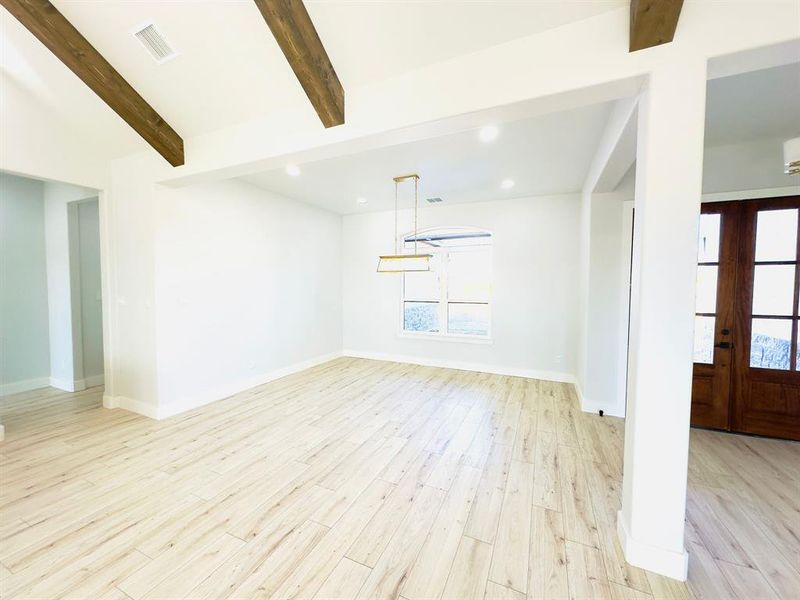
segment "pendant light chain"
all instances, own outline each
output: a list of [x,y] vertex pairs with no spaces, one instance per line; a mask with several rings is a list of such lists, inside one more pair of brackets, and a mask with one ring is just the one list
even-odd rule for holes
[[[394,243],[394,255],[380,255],[378,263],[377,272],[392,272],[397,273],[430,271],[430,260],[434,257],[430,253],[418,254],[418,216],[420,179],[418,174],[410,174],[394,177],[395,188]],[[399,236],[399,184],[413,178],[414,180],[414,196],[413,233],[414,239],[413,254],[404,254],[406,240],[405,236],[401,242]]]

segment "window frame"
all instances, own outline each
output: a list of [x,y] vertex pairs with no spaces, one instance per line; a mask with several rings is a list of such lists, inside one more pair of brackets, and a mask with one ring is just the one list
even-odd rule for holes
[[[449,257],[451,253],[478,252],[484,252],[488,253],[491,266],[491,284],[493,284],[494,277],[493,248],[493,234],[486,230],[474,228],[448,227],[437,227],[417,232],[421,234],[444,230],[449,230],[480,233],[488,233],[492,242],[487,245],[443,247],[438,248],[425,246],[425,252],[437,255],[442,265],[439,274],[439,300],[421,300],[406,298],[405,291],[405,272],[400,279],[399,301],[398,336],[402,338],[480,344],[493,344],[492,324],[493,320],[493,285],[490,286],[489,299],[485,302],[472,302],[454,301],[453,304],[485,304],[488,308],[488,326],[486,335],[456,333],[452,333],[448,331],[449,293],[448,279],[449,273]],[[405,302],[423,302],[437,303],[440,328],[439,332],[418,332],[405,330]],[[407,235],[401,237],[400,243],[401,247],[405,246]]]

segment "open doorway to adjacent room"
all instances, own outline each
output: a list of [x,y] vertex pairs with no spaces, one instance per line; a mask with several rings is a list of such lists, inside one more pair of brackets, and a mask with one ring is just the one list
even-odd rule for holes
[[0,304],[0,395],[0,420],[7,431],[19,420],[35,418],[36,408],[64,402],[66,394],[86,391],[78,402],[100,402],[104,380],[102,295],[100,251],[99,202],[97,191],[63,183],[37,180],[0,172]]

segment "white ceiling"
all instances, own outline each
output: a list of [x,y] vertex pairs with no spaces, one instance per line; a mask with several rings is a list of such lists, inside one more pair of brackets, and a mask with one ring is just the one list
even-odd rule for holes
[[778,67],[710,80],[707,87],[707,105],[705,143],[710,146],[738,143],[767,138],[789,138],[800,135],[800,62]]
[[[268,190],[343,214],[392,209],[393,203],[393,176],[417,171],[422,177],[422,198],[441,196],[446,204],[507,198],[579,192],[603,130],[610,107],[604,104],[502,124],[500,136],[490,144],[481,143],[473,130],[300,165],[303,173],[298,177],[291,177],[281,168],[242,178]],[[789,138],[800,134],[800,62],[788,65],[712,80],[708,82],[705,145],[710,146],[748,142],[770,138]],[[512,190],[502,190],[499,182],[510,177],[517,183]],[[367,198],[367,205],[358,205],[357,198]]]
[[[343,214],[392,209],[394,200],[393,177],[415,172],[421,176],[421,199],[439,196],[446,203],[486,201],[514,197],[572,193],[580,191],[610,110],[610,102],[528,119],[500,124],[498,137],[488,144],[479,140],[479,130],[468,130],[453,134],[300,165],[301,176],[291,177],[282,168],[242,178],[268,190]],[[508,190],[501,189],[501,181],[507,178],[514,180],[515,186]],[[357,198],[367,198],[367,205],[358,205]]]
[[[286,106],[309,102],[252,0],[201,1],[105,0],[98,2],[52,1],[55,5],[153,107],[185,138],[254,119]],[[393,76],[432,63],[593,16],[626,5],[626,0],[564,0],[457,2],[310,0],[305,3],[345,89]],[[118,156],[147,146],[137,135],[7,12],[2,9],[0,19],[2,87],[9,85],[21,87],[74,129],[99,146],[107,156]],[[159,66],[132,35],[132,29],[152,20],[180,55]]]

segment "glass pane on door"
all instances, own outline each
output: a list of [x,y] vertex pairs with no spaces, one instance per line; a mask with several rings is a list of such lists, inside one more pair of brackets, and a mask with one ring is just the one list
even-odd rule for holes
[[757,213],[756,250],[755,258],[756,262],[773,261],[796,261],[797,243],[798,209],[788,209],[784,210],[765,210]]
[[751,367],[760,368],[786,370],[790,369],[791,329],[792,320],[786,319],[752,319],[752,328],[750,362]]
[[794,287],[795,265],[756,265],[754,275],[752,315],[770,315],[791,316],[794,299]]
[[694,344],[694,362],[698,363],[713,364],[715,317],[701,316],[695,316]]
[[697,271],[696,306],[696,313],[716,313],[718,270],[718,266],[712,266],[700,265]]
[[719,258],[720,237],[720,232],[721,214],[701,214],[700,221],[698,247],[698,263],[711,262],[718,262]]

